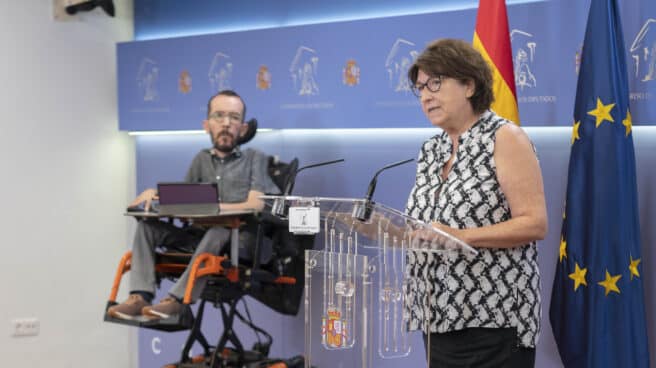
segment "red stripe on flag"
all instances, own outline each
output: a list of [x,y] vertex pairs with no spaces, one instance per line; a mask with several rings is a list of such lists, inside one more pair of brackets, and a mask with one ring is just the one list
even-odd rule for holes
[[516,93],[513,69],[512,56],[512,47],[510,42],[508,22],[506,7],[504,0],[480,0],[477,16],[475,31],[484,48],[488,53],[492,61],[511,90],[514,97],[516,97]]

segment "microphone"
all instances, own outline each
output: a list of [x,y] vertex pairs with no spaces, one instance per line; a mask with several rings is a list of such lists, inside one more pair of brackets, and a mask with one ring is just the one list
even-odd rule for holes
[[297,174],[303,170],[310,168],[318,167],[346,161],[343,159],[337,159],[339,160],[334,160],[322,162],[301,167],[293,170],[293,175],[289,175],[285,183],[285,186],[283,192],[279,198],[275,199],[273,203],[271,213],[279,217],[285,217],[285,205],[284,207],[285,200],[284,198],[290,194],[293,188],[295,182],[295,178]]
[[304,166],[295,170],[294,174],[289,177],[288,178],[282,195],[285,196],[290,195],[293,188],[295,180],[294,179],[299,172],[306,169],[311,168],[328,165],[346,161],[343,159],[339,159],[337,160],[333,160],[319,163],[310,165]]
[[372,198],[376,187],[377,181],[378,176],[382,171],[414,161],[414,158],[401,161],[390,164],[378,170],[375,174],[370,182],[369,186],[365,195],[363,204],[354,206],[352,217],[353,217],[363,222],[367,221],[370,219],[373,209],[373,203]]

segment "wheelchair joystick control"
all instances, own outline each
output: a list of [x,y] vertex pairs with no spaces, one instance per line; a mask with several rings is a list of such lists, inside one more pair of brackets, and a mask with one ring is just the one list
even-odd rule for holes
[[276,216],[282,218],[286,217],[285,210],[285,199],[286,198],[282,197],[280,198],[276,198],[273,203],[272,206],[271,213]]

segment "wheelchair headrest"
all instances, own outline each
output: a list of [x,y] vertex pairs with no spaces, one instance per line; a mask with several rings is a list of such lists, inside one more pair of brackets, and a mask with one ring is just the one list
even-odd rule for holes
[[258,125],[258,121],[254,118],[253,118],[245,122],[246,128],[243,132],[239,137],[237,143],[237,145],[241,145],[246,143],[253,139],[257,132]]
[[269,159],[268,171],[271,178],[276,185],[284,195],[288,195],[292,192],[299,163],[299,159],[295,158],[288,163],[281,162],[277,156],[270,156]]

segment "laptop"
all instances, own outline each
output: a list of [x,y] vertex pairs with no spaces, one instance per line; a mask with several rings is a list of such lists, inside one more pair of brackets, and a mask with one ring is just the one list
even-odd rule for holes
[[217,183],[197,183],[175,182],[158,183],[159,206],[156,211],[161,215],[195,215],[217,215],[219,212],[219,196]]

